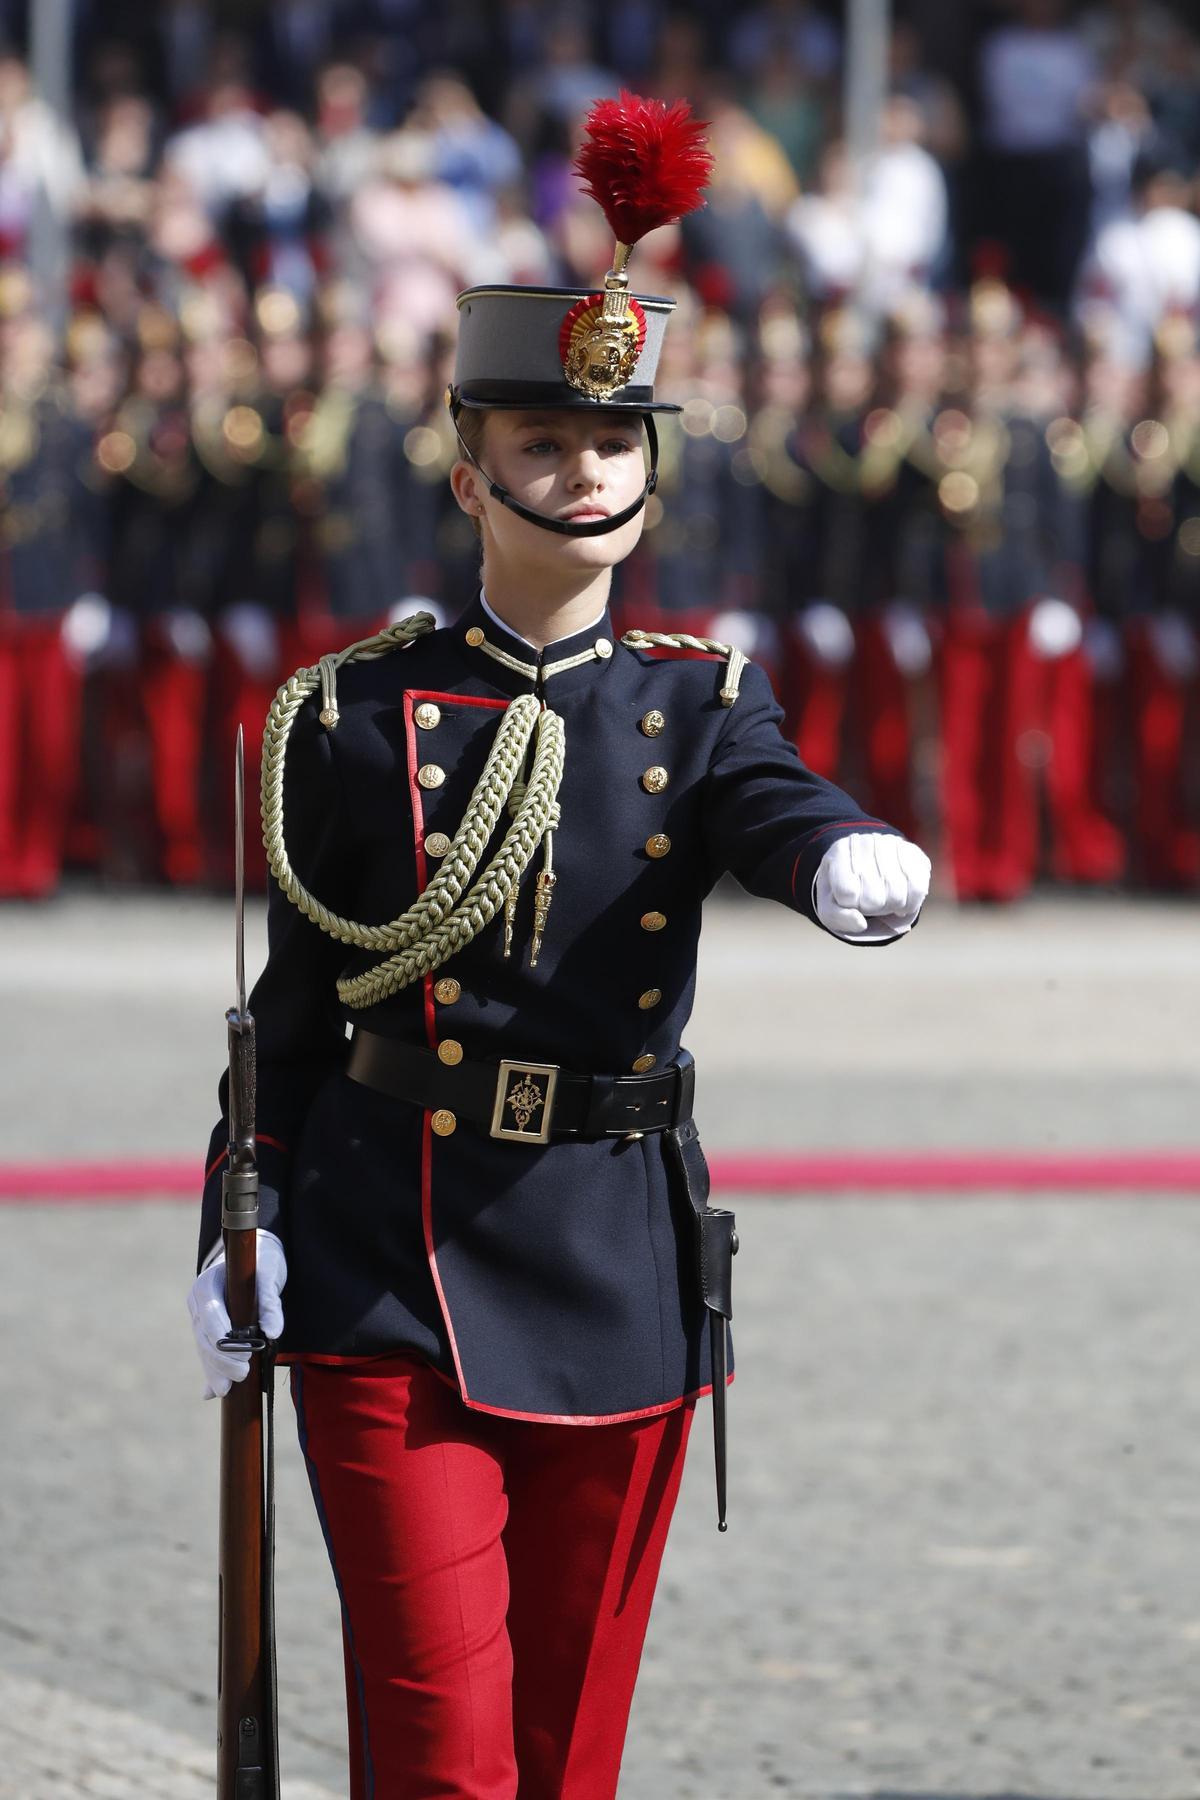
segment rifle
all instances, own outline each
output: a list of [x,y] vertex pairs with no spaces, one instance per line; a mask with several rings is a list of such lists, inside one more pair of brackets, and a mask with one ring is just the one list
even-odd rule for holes
[[[255,1027],[246,1000],[244,950],[244,735],[239,725],[235,752],[235,823],[236,1005],[226,1012],[229,1064],[229,1160],[222,1181],[222,1222],[230,1332],[221,1347],[251,1349],[247,1378],[233,1384],[221,1403],[219,1563],[218,1740],[217,1800],[278,1800],[278,1776],[272,1579],[273,1547],[272,1363],[269,1344],[257,1324],[256,1263],[259,1187],[255,1142]],[[266,1456],[264,1461],[263,1393],[267,1396]]]

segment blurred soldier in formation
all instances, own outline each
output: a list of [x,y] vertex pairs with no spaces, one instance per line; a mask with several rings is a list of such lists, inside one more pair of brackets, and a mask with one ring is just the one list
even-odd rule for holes
[[1112,557],[1125,569],[1127,677],[1139,873],[1149,886],[1168,889],[1194,886],[1200,873],[1200,834],[1188,817],[1184,775],[1189,710],[1198,671],[1194,577],[1190,573],[1196,555],[1197,363],[1194,324],[1173,317],[1160,328],[1145,382],[1126,383],[1127,415],[1104,447],[1096,490],[1097,514],[1096,559]]
[[683,404],[678,426],[669,420],[662,432],[658,486],[647,507],[646,533],[624,572],[620,587],[622,618],[656,621],[644,628],[723,638],[770,669],[773,661],[773,636],[761,610],[765,591],[761,571],[762,532],[757,478],[746,454],[747,420],[741,350],[736,328],[724,314],[712,313],[695,319],[692,330],[679,331],[664,358],[664,390]]
[[[175,317],[148,303],[139,314],[128,393],[95,450],[100,469],[112,479],[110,597],[115,612],[106,652],[105,745],[114,771],[115,837],[109,852],[119,871],[145,873],[138,865],[148,857],[153,875],[173,885],[197,883],[205,869],[201,792],[205,706],[213,648],[205,558],[194,556],[200,471],[193,449],[182,346]],[[149,787],[154,844],[147,852],[128,836],[141,787]]]
[[943,598],[941,555],[942,531],[930,445],[945,379],[946,347],[940,308],[929,296],[918,296],[891,316],[880,355],[880,404],[864,422],[864,435],[877,447],[879,460],[864,522],[873,574],[856,622],[856,733],[860,738],[870,804],[902,819],[905,831],[917,829],[913,790],[914,718],[922,685],[932,669],[931,625]]
[[1053,541],[1049,523],[1056,491],[1043,423],[1014,398],[1022,353],[1020,311],[1012,294],[998,283],[984,283],[972,295],[967,351],[968,386],[961,405],[945,406],[934,421],[932,435],[940,504],[947,527],[946,566],[947,603],[942,651],[943,822],[956,894],[960,899],[1013,900],[1027,891],[1037,870],[1038,842],[1035,767],[1046,759],[1037,726],[1037,678],[1029,624],[1036,604],[1052,592]]
[[789,612],[784,635],[784,703],[788,713],[787,728],[805,764],[831,780],[841,767],[844,727],[855,641],[851,617],[863,600],[870,577],[871,552],[865,541],[866,510],[880,486],[895,478],[894,444],[881,448],[866,430],[875,378],[866,326],[849,311],[833,309],[820,320],[813,355],[813,386],[810,400],[785,448],[803,481],[802,522],[793,537],[797,555],[786,588]]
[[396,355],[384,364],[379,341],[348,295],[327,295],[320,387],[312,417],[298,441],[304,470],[316,487],[316,541],[320,604],[301,613],[291,666],[313,663],[322,654],[383,628],[404,598],[428,586],[434,556],[432,483],[422,478],[417,458],[431,448],[411,433],[419,430],[423,382],[418,342],[385,340]]
[[104,575],[104,517],[97,490],[89,423],[75,412],[72,392],[57,366],[55,336],[34,310],[29,283],[20,271],[0,275],[0,498],[0,882],[1,897],[41,898],[53,893],[60,877],[78,775],[82,670],[89,638],[105,605],[97,591]]

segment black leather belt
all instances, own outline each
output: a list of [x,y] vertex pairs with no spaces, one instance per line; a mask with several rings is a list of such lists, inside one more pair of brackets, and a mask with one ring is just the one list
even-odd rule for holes
[[488,1063],[465,1060],[446,1065],[436,1053],[356,1028],[345,1073],[363,1085],[434,1112],[436,1130],[439,1114],[450,1131],[461,1119],[486,1129],[494,1139],[542,1144],[559,1137],[603,1138],[670,1129],[693,1116],[694,1067],[690,1059],[649,1075],[578,1074],[550,1064],[516,1060]]

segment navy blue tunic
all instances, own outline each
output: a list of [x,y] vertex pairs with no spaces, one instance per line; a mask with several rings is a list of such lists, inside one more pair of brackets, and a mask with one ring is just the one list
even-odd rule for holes
[[[287,752],[284,835],[302,881],[329,908],[366,923],[387,921],[411,905],[437,866],[428,839],[457,830],[506,705],[535,690],[564,719],[566,750],[554,855],[557,884],[538,966],[529,967],[535,863],[523,881],[511,958],[505,960],[499,917],[430,978],[358,1013],[339,1004],[334,982],[379,960],[337,944],[273,890],[269,910],[269,959],[249,1002],[257,1023],[261,1224],[282,1236],[289,1260],[282,1353],[351,1358],[411,1350],[454,1378],[467,1405],[512,1416],[585,1422],[653,1414],[710,1383],[687,1204],[671,1191],[661,1136],[521,1145],[461,1121],[451,1136],[434,1135],[429,1112],[358,1084],[345,1074],[349,1023],[429,1049],[451,1036],[475,1062],[523,1058],[586,1073],[624,1074],[649,1055],[661,1070],[676,1056],[693,1002],[702,901],[722,873],[812,919],[813,876],[831,841],[854,830],[891,828],[866,817],[845,793],[808,771],[779,731],[781,713],[764,674],[748,666],[735,705],[721,704],[721,660],[632,650],[614,639],[609,619],[537,656],[524,641],[491,621],[477,600],[458,622],[380,660],[347,664],[338,672],[339,725],[327,732],[311,698],[299,713]],[[201,1229],[202,1254],[219,1235],[220,1154],[228,1130],[223,1120],[213,1134]],[[472,628],[530,669],[519,673],[466,640]],[[586,651],[602,639],[605,653],[543,679],[541,667]],[[667,770],[668,786],[652,794],[641,779],[652,765]],[[421,786],[416,772],[431,764],[445,773],[441,786]],[[453,976],[458,996],[440,1002],[435,984]],[[666,836],[670,849],[654,856],[646,842]],[[661,731],[647,735],[649,713],[662,713]]]

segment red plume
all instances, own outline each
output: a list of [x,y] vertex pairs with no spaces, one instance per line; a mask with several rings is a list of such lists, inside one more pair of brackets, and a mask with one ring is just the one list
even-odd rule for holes
[[686,101],[670,104],[621,91],[618,99],[597,101],[586,122],[587,137],[573,164],[589,195],[599,203],[619,243],[632,246],[653,228],[678,220],[700,206],[712,169],[712,158],[703,135],[707,122],[694,119]]

